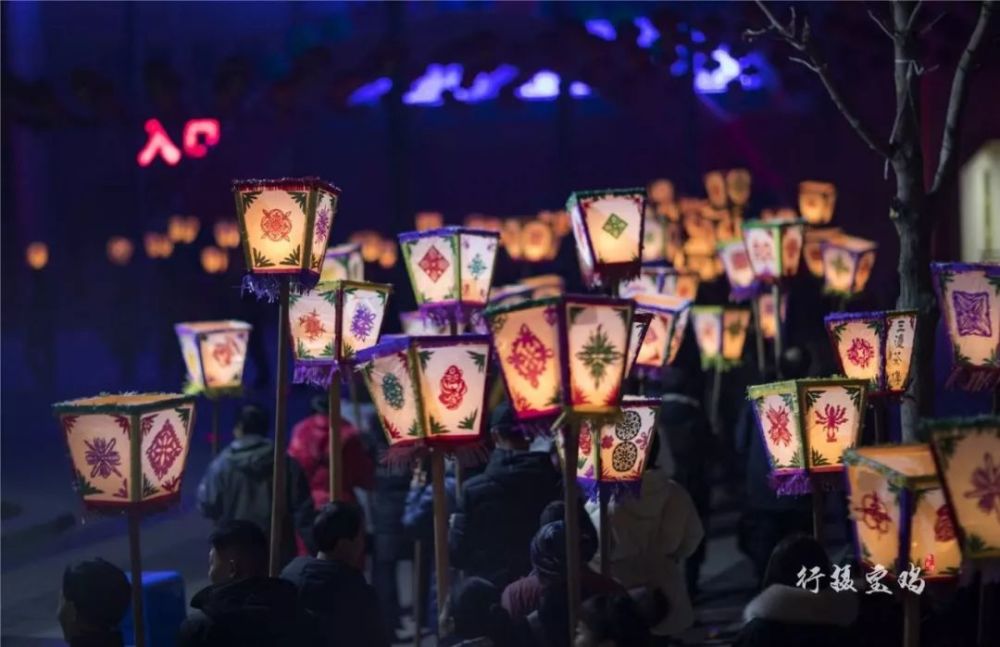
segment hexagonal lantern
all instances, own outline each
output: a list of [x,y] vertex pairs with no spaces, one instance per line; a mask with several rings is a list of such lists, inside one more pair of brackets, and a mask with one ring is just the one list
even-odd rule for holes
[[576,295],[567,295],[487,308],[484,314],[489,326],[495,350],[515,414],[520,420],[557,415],[565,410],[578,414],[599,414],[614,412],[620,402],[630,341],[635,304],[629,300]]
[[[756,312],[759,319],[758,324],[763,338],[769,340],[775,338],[779,321],[777,315],[773,293],[765,292],[754,297],[757,306]],[[782,294],[780,298],[781,302],[781,316],[780,321],[784,324],[787,314],[787,303],[788,299],[786,294]]]
[[645,190],[640,188],[578,191],[571,194],[567,202],[567,210],[571,216],[579,260],[584,281],[591,286],[615,284],[638,274],[641,262],[644,225],[645,201]]
[[783,220],[743,222],[743,236],[753,270],[758,280],[770,283],[793,277],[798,272],[802,251],[804,232],[803,220]]
[[847,377],[869,381],[869,396],[901,395],[908,386],[917,318],[917,310],[900,310],[851,313],[838,312],[827,315],[824,320],[842,372]]
[[100,395],[53,404],[53,409],[60,421],[74,470],[76,487],[87,509],[112,512],[159,509],[178,502],[193,424],[195,397],[178,394],[149,393],[143,394]]
[[750,320],[750,309],[732,306],[695,306],[691,308],[694,329],[700,352],[702,367],[706,369],[725,370],[741,364],[743,351]]
[[804,220],[811,225],[825,225],[830,221],[833,215],[836,199],[836,188],[832,183],[812,181],[804,181],[799,183],[799,212]]
[[812,488],[811,477],[827,473],[840,473],[843,469],[843,451],[855,446],[861,435],[866,403],[867,381],[844,378],[794,380],[749,386],[747,391],[771,464],[771,484],[779,495],[808,494]]
[[803,257],[809,271],[813,276],[822,278],[825,273],[824,269],[822,245],[824,241],[835,239],[843,235],[842,230],[838,227],[807,227],[805,231],[805,239],[803,251]]
[[328,387],[335,374],[353,361],[358,352],[377,344],[392,285],[353,281],[336,281],[320,284],[314,289],[290,295],[288,322],[295,366],[293,382]]
[[847,449],[844,454],[847,476],[849,514],[853,523],[856,551],[860,562],[869,568],[880,565],[897,574],[907,570],[912,563],[921,568],[924,579],[945,579],[957,576],[962,557],[950,509],[940,482],[930,447],[925,443]]
[[852,236],[841,235],[821,242],[826,292],[846,297],[857,295],[863,291],[870,277],[876,256],[877,244],[872,241]]
[[252,326],[246,322],[231,320],[191,322],[175,324],[175,331],[178,337],[187,372],[187,381],[184,391],[190,394],[203,394],[210,399],[241,394],[248,341]]
[[921,421],[921,430],[930,433],[931,443],[941,480],[957,526],[956,530],[961,542],[963,557],[971,560],[1000,558],[1000,444],[1000,416],[982,416],[973,418],[925,420]]
[[932,263],[931,268],[939,304],[953,349],[953,367],[947,386],[973,391],[995,388],[1000,382],[1000,263]]
[[674,296],[664,295],[637,294],[634,298],[636,304],[637,314],[648,313],[652,315],[652,320],[639,348],[636,364],[645,373],[654,373],[673,362],[679,349],[686,328],[691,302]]
[[357,243],[345,243],[327,248],[320,278],[320,282],[330,282],[340,280],[363,281],[365,268],[361,250],[361,245]]
[[319,280],[328,238],[336,213],[341,190],[335,186],[316,178],[291,178],[274,180],[242,180],[232,182],[248,274],[244,279],[244,288],[256,295],[273,301],[277,296],[278,283],[276,278],[282,276],[294,277],[304,287],[311,287]]
[[720,241],[717,245],[718,254],[723,264],[730,287],[730,299],[737,301],[742,301],[752,297],[758,291],[759,287],[746,247],[742,239],[731,239]]

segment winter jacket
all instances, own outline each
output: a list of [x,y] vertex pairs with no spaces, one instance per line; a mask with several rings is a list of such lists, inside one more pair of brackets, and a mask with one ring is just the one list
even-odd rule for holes
[[[608,507],[611,543],[610,552],[611,559],[610,574],[627,589],[642,587],[660,588],[668,599],[669,614],[650,631],[657,636],[676,635],[693,625],[694,614],[684,575],[684,560],[694,553],[704,537],[704,529],[690,496],[684,488],[655,469],[643,473],[640,498],[624,497],[610,501]],[[587,510],[596,528],[600,529],[600,514],[598,501],[587,503]],[[592,567],[600,572],[600,551],[592,560]]]
[[[219,524],[237,519],[253,521],[267,533],[270,529],[274,445],[271,440],[260,436],[249,435],[235,440],[213,460],[198,488],[197,501],[201,514]],[[295,555],[294,533],[297,532],[311,553],[315,550],[312,533],[312,525],[315,513],[307,482],[301,468],[294,460],[287,459],[287,505],[288,517],[283,524],[282,553],[286,561]]]
[[775,646],[788,647],[828,647],[849,645],[858,638],[853,628],[856,624],[859,608],[858,594],[850,592],[836,592],[828,588],[816,593],[804,589],[779,584],[775,584],[768,587],[753,599],[744,610],[745,624],[735,644],[739,647]]
[[196,611],[181,624],[177,647],[278,647],[314,644],[318,638],[316,621],[298,607],[296,588],[282,579],[258,577],[206,587],[192,598],[191,605]]
[[[433,541],[433,518],[434,508],[432,483],[426,483],[418,487],[412,486],[407,494],[403,518],[403,525],[407,535],[414,540],[428,542],[424,545],[431,545]],[[446,515],[449,516],[456,511],[457,505],[455,497],[455,478],[448,473],[445,478]]]
[[297,557],[281,572],[281,578],[295,585],[298,590],[298,599],[302,607],[317,617],[323,638],[321,644],[340,647],[389,647],[388,625],[383,623],[375,590],[367,582],[362,572],[344,562],[307,557]]
[[[329,418],[323,414],[317,414],[308,417],[294,426],[288,449],[288,454],[297,461],[306,475],[315,507],[319,509],[330,501],[329,474]],[[375,484],[375,469],[373,460],[364,447],[360,434],[354,426],[342,421],[340,431],[342,447],[343,467],[341,478],[342,489],[345,500],[357,502],[354,489],[371,490]]]
[[[512,619],[517,620],[524,618],[540,608],[545,588],[535,571],[509,584],[502,592],[501,603]],[[626,592],[623,586],[612,578],[606,577],[592,570],[588,565],[583,565],[580,574],[581,603],[596,595]]]
[[468,480],[464,487],[459,507],[449,533],[449,549],[452,565],[465,571],[466,575],[484,577],[500,588],[530,571],[529,544],[539,526],[539,517],[546,504],[561,496],[560,479],[547,453],[495,449],[483,473]]

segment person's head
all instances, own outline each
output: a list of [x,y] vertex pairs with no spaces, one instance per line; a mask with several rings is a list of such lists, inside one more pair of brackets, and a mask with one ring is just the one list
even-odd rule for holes
[[314,535],[320,558],[344,562],[356,567],[361,567],[364,554],[365,539],[363,514],[360,506],[352,502],[342,501],[334,501],[323,508],[316,517],[313,527]]
[[535,534],[530,545],[530,560],[534,569],[544,587],[554,582],[561,581],[565,578],[565,528],[564,521],[553,521],[541,527]]
[[517,423],[512,408],[505,399],[493,409],[490,418],[490,432],[495,446],[502,449],[526,450],[530,445],[530,440]]
[[813,537],[799,533],[788,536],[780,541],[772,552],[763,577],[763,589],[773,584],[780,584],[788,586],[797,586],[799,572],[805,567],[807,573],[811,573],[813,567],[818,567],[820,572],[825,576],[819,579],[821,587],[828,581],[832,571],[830,560],[822,546]]
[[805,347],[793,346],[784,350],[780,360],[782,379],[786,380],[803,378],[808,375],[811,359],[809,352]]
[[447,603],[447,618],[451,625],[452,634],[459,639],[471,639],[485,636],[495,639],[503,638],[509,625],[509,618],[500,604],[500,591],[492,582],[480,577],[469,577],[462,580],[452,588]]
[[234,435],[237,439],[247,435],[266,436],[268,426],[267,413],[260,406],[253,404],[246,404],[240,410],[234,430]]
[[329,398],[325,395],[315,395],[310,401],[310,407],[313,413],[316,414],[328,415],[329,411]]
[[268,569],[268,540],[263,530],[254,523],[246,520],[234,520],[222,524],[210,535],[209,566],[209,579],[214,584],[226,583],[254,577],[266,576]]
[[624,593],[615,593],[595,596],[584,603],[581,608],[580,616],[576,629],[575,647],[622,647],[647,644],[650,636],[649,628],[635,603],[630,596]]
[[96,632],[103,633],[116,631],[129,606],[131,591],[129,582],[122,570],[103,559],[96,558],[68,566],[64,572],[59,608],[57,615],[64,637],[68,641],[78,636]]
[[[589,563],[596,554],[599,547],[599,535],[581,500],[578,505],[579,510],[580,554],[583,563]],[[549,503],[543,510],[540,516],[539,523],[539,528],[556,521],[564,522],[565,518],[565,505],[563,501],[557,500]]]

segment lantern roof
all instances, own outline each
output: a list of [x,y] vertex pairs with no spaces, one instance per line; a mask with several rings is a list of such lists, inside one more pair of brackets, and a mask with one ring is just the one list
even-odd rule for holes
[[175,324],[175,331],[179,333],[184,332],[199,334],[237,330],[252,330],[252,325],[246,322],[235,320],[216,320],[212,321],[184,322]]
[[860,464],[880,473],[896,486],[912,489],[940,486],[940,484],[930,444],[907,444],[853,448],[844,451],[844,463],[849,464]]
[[252,179],[232,180],[232,189],[239,191],[258,188],[267,189],[274,189],[286,191],[305,191],[321,189],[339,196],[343,192],[340,188],[329,182],[316,177],[309,176],[300,178]]
[[126,412],[135,414],[185,404],[193,404],[196,396],[177,393],[130,393],[114,394],[103,393],[99,395],[60,402],[52,405],[55,413],[107,413]]
[[397,237],[400,242],[432,236],[441,236],[459,234],[470,234],[487,236],[499,238],[500,233],[492,230],[479,228],[475,228],[453,225],[420,231],[410,231],[397,234]]
[[825,239],[822,244],[841,248],[854,253],[862,253],[877,249],[878,245],[873,241],[858,237],[843,234]]
[[803,218],[777,218],[770,220],[747,220],[742,223],[743,229],[750,228],[780,229],[784,227],[807,224]]

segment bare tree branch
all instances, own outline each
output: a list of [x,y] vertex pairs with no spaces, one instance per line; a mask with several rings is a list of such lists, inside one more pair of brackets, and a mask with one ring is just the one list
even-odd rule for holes
[[927,33],[943,18],[947,15],[947,12],[943,12],[937,16],[933,19],[925,26],[919,31],[918,36],[923,36]]
[[957,162],[956,158],[958,127],[968,88],[968,75],[978,53],[993,13],[993,0],[984,0],[981,5],[979,16],[973,32],[959,60],[953,79],[946,116],[938,164],[931,187],[930,192],[935,194],[952,173]]
[[916,19],[922,6],[922,0],[919,0],[911,13],[909,18],[905,29],[907,34],[911,32],[915,24]]
[[868,10],[867,14],[870,18],[892,41],[896,41],[896,35],[876,16],[872,10]]

